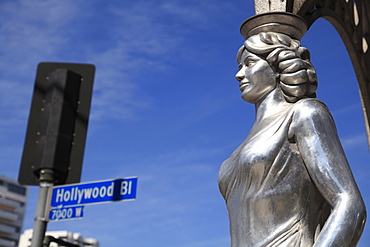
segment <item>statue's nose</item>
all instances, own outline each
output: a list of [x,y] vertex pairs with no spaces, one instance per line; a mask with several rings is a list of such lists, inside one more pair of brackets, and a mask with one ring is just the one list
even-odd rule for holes
[[241,69],[241,70],[238,71],[235,76],[236,80],[240,81],[239,82],[245,78],[245,71]]

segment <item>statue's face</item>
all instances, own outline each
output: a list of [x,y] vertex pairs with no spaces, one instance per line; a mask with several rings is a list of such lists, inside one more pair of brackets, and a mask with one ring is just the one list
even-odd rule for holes
[[240,82],[239,87],[242,93],[242,99],[247,102],[255,104],[257,103],[276,87],[276,78],[275,74],[273,70],[267,61],[254,54],[244,50],[240,60],[239,70],[235,77]]

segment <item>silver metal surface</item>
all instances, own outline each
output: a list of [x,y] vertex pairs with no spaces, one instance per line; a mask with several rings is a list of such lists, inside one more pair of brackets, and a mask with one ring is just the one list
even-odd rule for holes
[[330,22],[336,29],[340,35],[346,47],[357,76],[364,116],[368,139],[369,146],[370,148],[370,51],[369,47],[370,43],[370,1],[368,0],[280,0],[254,0],[256,14],[276,12],[289,12],[300,16],[305,20],[309,27],[319,18],[324,18]]
[[[356,246],[362,233],[366,218],[366,209],[344,153],[331,115],[325,104],[314,97],[317,86],[316,72],[309,60],[309,51],[300,45],[299,41],[292,39],[287,35],[276,32],[263,32],[250,36],[238,52],[239,71],[236,75],[243,100],[255,104],[256,117],[253,127],[245,140],[222,165],[219,172],[219,189],[226,202],[230,223],[231,247],[289,246],[300,247]],[[288,21],[282,24],[283,29],[289,25]],[[296,21],[293,16],[292,22]]]

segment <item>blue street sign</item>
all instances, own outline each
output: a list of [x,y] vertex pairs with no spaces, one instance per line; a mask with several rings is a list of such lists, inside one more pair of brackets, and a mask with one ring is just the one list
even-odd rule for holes
[[66,207],[54,208],[50,210],[49,216],[49,220],[52,221],[66,220],[79,219],[83,217],[83,212],[84,206],[74,206],[70,207]]
[[72,184],[61,186],[55,186],[53,190],[51,202],[51,207],[53,208],[71,206],[76,205],[83,205],[90,204],[105,203],[124,200],[132,200],[136,199],[137,177],[131,177],[129,178],[125,178],[110,180],[92,182],[86,183]]

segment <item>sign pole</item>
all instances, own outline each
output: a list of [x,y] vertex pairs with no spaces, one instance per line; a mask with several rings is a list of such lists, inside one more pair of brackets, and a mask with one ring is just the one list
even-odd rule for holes
[[38,247],[42,246],[46,230],[48,219],[47,214],[48,216],[48,204],[50,196],[50,192],[53,185],[54,179],[54,171],[51,169],[41,169],[39,177],[40,185],[37,205],[34,222],[32,242],[30,247]]

